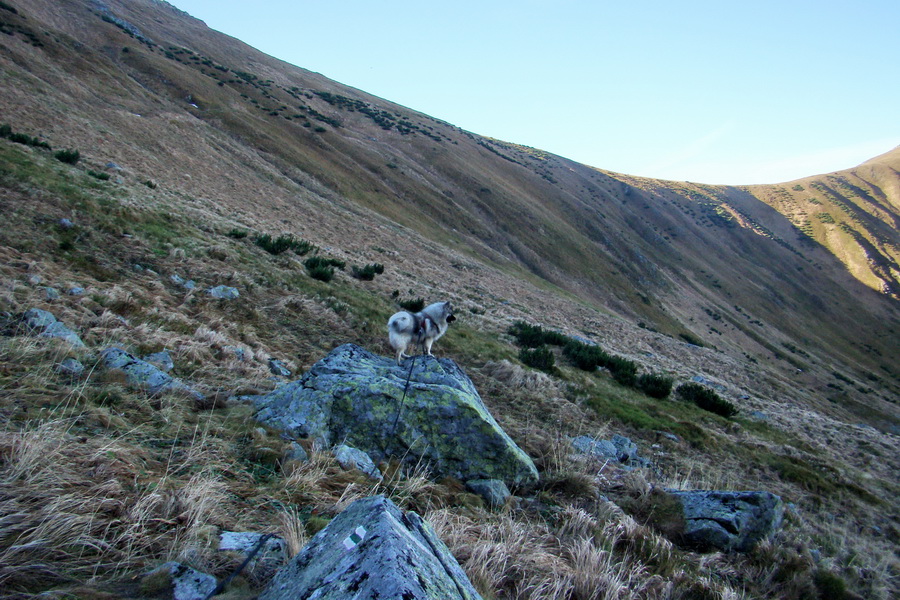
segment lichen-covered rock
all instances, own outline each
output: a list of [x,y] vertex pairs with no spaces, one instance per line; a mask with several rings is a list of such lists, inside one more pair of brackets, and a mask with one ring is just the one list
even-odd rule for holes
[[587,436],[578,436],[572,440],[572,446],[579,453],[591,455],[602,460],[612,460],[622,464],[627,469],[651,466],[650,461],[639,456],[637,445],[628,438],[615,433],[609,440],[597,439]]
[[49,337],[61,339],[78,348],[85,347],[84,343],[78,335],[61,322],[57,320],[53,314],[47,311],[32,308],[25,312],[23,316],[23,322],[27,328],[37,333],[38,337]]
[[85,368],[81,362],[73,358],[66,358],[57,365],[55,366],[54,370],[61,375],[70,379],[78,379],[84,374]]
[[197,400],[204,400],[203,394],[195,390],[178,379],[174,378],[155,366],[130,354],[121,348],[111,347],[104,350],[101,354],[101,358],[105,366],[110,369],[118,369],[125,373],[128,383],[145,391],[152,396],[167,392],[181,392]]
[[289,564],[282,568],[258,600],[293,600],[303,598],[315,598],[319,600],[344,600],[350,598],[361,600],[388,599],[481,600],[479,595],[455,559],[427,522],[413,512],[404,513],[385,496],[375,496],[356,501],[331,521]]
[[684,518],[684,530],[676,541],[681,545],[700,551],[710,551],[715,550],[748,552],[760,541],[769,537],[780,527],[784,512],[784,506],[780,496],[764,491],[709,491],[701,490],[691,491],[665,490],[680,501]]
[[[364,451],[377,461],[390,457],[429,464],[436,473],[452,476],[464,481],[472,479],[499,479],[512,486],[536,483],[538,476],[533,462],[503,431],[488,411],[469,377],[451,360],[425,356],[399,366],[391,359],[375,355],[356,345],[346,344],[337,348],[315,365],[302,378],[255,399],[258,419],[269,426],[284,430],[294,437],[311,437],[326,447],[341,441]],[[404,400],[404,386],[409,375],[409,389]]]

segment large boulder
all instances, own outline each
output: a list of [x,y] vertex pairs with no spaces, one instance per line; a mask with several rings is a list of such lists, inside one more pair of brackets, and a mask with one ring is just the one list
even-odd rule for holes
[[711,551],[716,550],[746,552],[750,550],[759,542],[769,537],[780,527],[785,507],[780,497],[769,492],[759,491],[691,491],[665,490],[680,502],[683,511],[684,529],[677,540],[682,546],[701,551]]
[[350,598],[361,600],[390,599],[481,600],[479,595],[455,559],[427,522],[413,512],[404,513],[383,495],[357,500],[319,532],[289,564],[282,568],[260,596],[258,600],[290,600],[313,597],[319,600],[344,600]]
[[[367,453],[376,461],[392,456],[413,463],[424,461],[437,473],[462,479],[499,479],[512,486],[536,483],[538,476],[534,463],[503,431],[488,411],[469,377],[451,360],[425,356],[409,359],[400,367],[391,359],[375,355],[356,345],[346,344],[337,348],[311,368],[302,378],[255,399],[258,419],[265,424],[283,430],[297,438],[311,438],[326,446],[344,442]],[[407,376],[409,380],[408,394],[403,398]]]

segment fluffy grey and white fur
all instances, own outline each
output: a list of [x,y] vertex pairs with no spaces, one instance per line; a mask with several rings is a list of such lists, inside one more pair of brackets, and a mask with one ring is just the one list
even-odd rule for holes
[[428,355],[432,355],[431,350],[432,344],[446,332],[450,323],[456,319],[450,302],[438,302],[425,307],[421,312],[413,313],[406,311],[399,312],[390,317],[388,324],[389,343],[395,351],[398,365],[402,363],[402,359],[409,356],[405,352],[411,344],[419,345],[424,344],[425,350]]

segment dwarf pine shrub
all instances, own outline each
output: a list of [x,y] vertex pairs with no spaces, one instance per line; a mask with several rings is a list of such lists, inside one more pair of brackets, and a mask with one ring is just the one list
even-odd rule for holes
[[321,281],[328,282],[333,279],[335,272],[335,267],[343,270],[345,266],[345,262],[337,259],[321,257],[322,256],[314,256],[304,260],[304,265],[309,275],[313,278]]
[[671,392],[674,381],[672,377],[659,374],[645,373],[638,376],[635,384],[637,388],[652,398],[662,399],[667,397]]
[[507,331],[509,334],[516,338],[517,344],[526,348],[536,348],[543,345],[552,345],[563,346],[569,342],[570,338],[559,332],[546,331],[540,326],[527,323],[523,321],[518,321],[512,324]]
[[55,158],[61,162],[74,165],[80,160],[80,152],[77,150],[67,149],[58,151],[54,154]]
[[305,240],[294,238],[291,234],[277,236],[279,237],[274,238],[269,234],[261,234],[254,236],[254,243],[271,254],[276,255],[282,254],[288,250],[292,250],[298,255],[303,256],[312,251],[317,249],[315,245]]
[[595,371],[599,366],[607,364],[612,357],[600,347],[570,339],[563,347],[563,354],[578,368],[587,371]]
[[680,385],[676,390],[676,394],[685,401],[692,402],[700,408],[727,418],[737,414],[738,410],[732,403],[720,397],[716,392],[705,386],[691,382]]
[[400,307],[407,311],[415,313],[420,311],[424,309],[425,303],[423,298],[419,298],[412,300],[399,300],[398,303]]
[[536,348],[524,348],[520,349],[519,356],[520,361],[528,366],[550,373],[555,372],[555,359],[551,350],[545,346],[541,346]]
[[369,281],[373,280],[376,274],[383,274],[384,270],[384,266],[378,263],[374,263],[362,267],[352,266],[352,276],[360,280]]

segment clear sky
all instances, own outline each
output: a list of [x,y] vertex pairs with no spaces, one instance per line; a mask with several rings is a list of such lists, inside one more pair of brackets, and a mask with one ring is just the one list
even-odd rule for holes
[[453,2],[329,0],[168,0],[209,25],[277,58],[476,133],[541,149],[599,168],[648,177],[728,184],[772,183],[848,168],[900,145],[900,0],[680,0],[457,0]]

